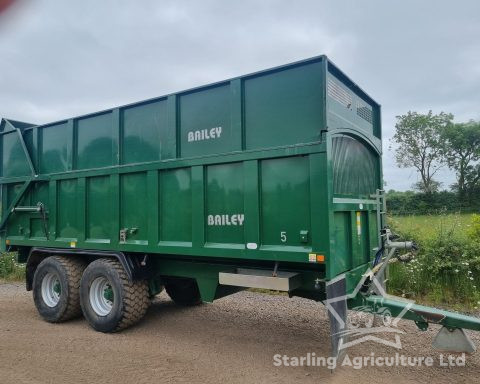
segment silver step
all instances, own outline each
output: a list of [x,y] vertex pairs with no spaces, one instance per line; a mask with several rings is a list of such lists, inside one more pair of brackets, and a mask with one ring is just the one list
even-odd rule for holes
[[301,277],[299,273],[277,271],[275,278],[270,270],[263,270],[239,268],[230,272],[219,272],[219,283],[223,285],[236,286],[240,287],[265,289],[289,292],[301,286]]

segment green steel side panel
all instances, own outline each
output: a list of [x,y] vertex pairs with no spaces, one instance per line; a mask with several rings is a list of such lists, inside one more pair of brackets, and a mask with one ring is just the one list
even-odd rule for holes
[[[0,185],[0,203],[1,201],[0,210],[0,222],[3,222],[4,217],[7,204],[6,191],[5,193],[7,186],[5,185]],[[6,242],[6,230],[2,230],[4,231],[0,231],[0,252],[5,252],[7,247]],[[1,138],[0,140],[0,146],[1,144]],[[1,122],[0,124],[0,129],[1,127]],[[0,168],[1,170],[1,166],[0,164]]]
[[375,211],[366,211],[368,210],[358,211],[353,209],[348,211],[336,211],[334,214],[334,239],[333,252],[332,256],[334,263],[332,267],[334,271],[334,276],[367,263],[371,260],[374,254],[373,248],[377,246],[377,231],[374,227],[376,224],[376,215]]
[[2,173],[3,177],[27,176],[31,174],[30,168],[20,141],[17,132],[15,131],[3,135],[3,148],[2,159],[3,169]]
[[378,235],[377,216],[376,211],[369,211],[369,236],[370,242],[369,240],[370,248],[370,259],[374,259],[373,258],[376,252],[375,248],[379,247],[378,240]]
[[58,172],[63,172],[68,170],[68,162],[69,160],[68,155],[69,141],[72,141],[71,133],[67,128],[67,123],[65,123],[48,126],[40,130],[40,147],[41,149],[39,158],[40,160],[40,165],[39,172],[42,174],[46,174]]
[[214,87],[191,93],[184,94],[179,97],[180,120],[181,154],[182,157],[187,157],[229,152],[237,150],[241,150],[241,131],[237,129],[233,131],[231,121],[230,90],[229,83],[223,85]]
[[[368,261],[376,244],[376,211],[368,195],[380,186],[381,175],[379,153],[379,109],[378,105],[329,63],[325,57],[317,58],[138,103],[42,126],[21,128],[26,148],[39,175],[31,184],[32,189],[18,204],[34,206],[40,199],[47,206],[50,237],[46,240],[41,215],[33,213],[14,213],[7,222],[7,235],[13,245],[67,247],[75,239],[77,248],[139,252],[201,259],[226,258],[238,261],[273,261],[306,263],[302,268],[325,273],[327,280]],[[0,132],[3,205],[12,200],[33,176],[17,132]],[[341,95],[328,94],[328,75],[352,94],[352,105],[346,105]],[[310,252],[326,254],[326,264],[308,263]],[[327,115],[336,112],[338,120],[327,126]],[[120,229],[127,229],[127,242],[119,242]],[[364,102],[372,106],[373,124],[368,123],[369,115]],[[360,212],[360,235],[357,224],[356,211]],[[365,202],[363,209],[357,200]]]
[[121,175],[120,178],[120,227],[130,230],[127,236],[127,243],[138,244],[148,244],[148,219],[149,209],[147,197],[147,175],[145,171],[140,173],[136,173]]
[[[39,202],[43,204],[48,211],[49,197],[49,186],[48,182],[39,182],[32,185],[30,205],[34,206]],[[45,239],[45,233],[43,219],[40,214],[36,213],[31,215],[30,220],[30,238],[36,238]],[[47,219],[47,229],[48,227],[48,217]]]
[[379,185],[378,181],[379,163],[378,155],[374,154],[368,147],[358,140],[346,135],[332,137],[332,144],[333,182],[333,192],[335,196],[354,197],[358,198],[360,197],[369,198],[371,194],[374,194]]
[[347,270],[351,269],[352,265],[351,259],[352,249],[351,239],[352,237],[351,219],[350,212],[334,212],[334,243],[332,249],[332,260],[334,260],[332,268],[335,276]]
[[369,103],[358,96],[342,82],[334,76],[329,73],[327,77],[327,95],[328,99],[327,120],[327,124],[330,130],[341,128],[348,128],[359,129],[369,134],[373,132],[374,107]]
[[352,241],[352,267],[356,267],[364,264],[369,261],[368,242],[368,236],[366,216],[367,212],[363,211],[351,211]]
[[[260,216],[259,167],[259,160],[250,160],[243,162],[243,174],[244,178],[243,182],[244,188],[244,209],[245,217],[248,218],[244,223],[245,239],[245,243],[260,244]],[[247,249],[247,253],[252,252],[251,250]]]
[[37,128],[33,128],[33,129],[23,131],[23,136],[25,143],[28,152],[34,168],[38,173],[38,155],[37,157],[38,149],[38,141]]
[[[13,212],[8,220],[7,229],[7,236],[15,236],[24,237],[25,235],[26,228],[28,228],[27,216],[20,213]],[[17,183],[15,184],[11,184],[7,186],[7,208],[13,202],[15,198],[20,192],[24,183]],[[24,196],[17,205],[23,205],[26,200],[26,196]]]
[[229,163],[231,164],[214,165],[207,167],[206,221],[206,240],[210,243],[224,243],[239,244],[243,249],[245,244],[244,237],[244,225],[245,217],[244,210],[244,190],[243,167],[243,163]]
[[122,164],[136,163],[154,161],[171,158],[174,153],[175,147],[175,131],[168,126],[167,103],[166,99],[160,101],[141,105],[128,108],[123,111],[123,122],[122,159]]
[[161,171],[159,180],[160,184],[160,240],[162,243],[175,242],[188,246],[192,241],[192,195],[191,168],[180,168],[180,169]]
[[322,66],[320,62],[316,62],[289,69],[246,79],[244,83],[246,149],[264,148],[302,143],[314,142],[320,140],[320,132],[324,128],[323,115]]
[[78,225],[79,231],[77,238],[77,242],[85,242],[86,238],[86,227],[87,205],[86,197],[87,193],[87,177],[79,177],[77,185],[77,201],[75,209],[77,210]]
[[370,262],[371,256],[371,250],[370,227],[370,216],[368,211],[360,211],[361,219],[361,234],[363,245],[363,257],[362,264]]
[[69,179],[65,180],[60,180],[57,184],[57,211],[56,234],[56,238],[62,240],[76,240],[79,232],[77,209],[76,208],[78,202],[77,197],[77,186],[78,182],[77,179]]
[[[293,251],[306,252],[311,246],[310,213],[309,166],[309,157],[290,157],[261,161],[261,205],[262,219],[261,223],[262,233],[262,245],[276,245],[280,251],[284,246]],[[301,241],[301,231],[308,231],[306,241]]]
[[112,216],[111,191],[110,186],[110,178],[107,176],[99,176],[97,177],[92,177],[87,179],[86,186],[86,197],[87,201],[86,206],[86,237],[87,241],[100,242],[110,242],[110,231]]
[[203,249],[205,242],[205,203],[206,183],[205,166],[201,165],[191,167],[191,182],[192,204],[192,214],[191,218],[192,228],[192,249],[195,250]]
[[113,165],[113,150],[116,143],[114,139],[113,133],[112,112],[85,118],[78,120],[77,125],[77,169],[85,169],[109,166]]
[[368,135],[374,135],[377,139],[381,140],[381,129],[380,106],[372,99],[350,79],[331,62],[327,60],[326,83],[326,91],[327,97],[326,101],[327,119],[327,124],[329,131],[339,129],[349,128],[358,131],[362,131]]

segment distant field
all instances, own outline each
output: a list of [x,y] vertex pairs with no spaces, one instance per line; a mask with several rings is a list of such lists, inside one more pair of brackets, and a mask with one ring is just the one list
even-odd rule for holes
[[425,215],[393,216],[388,217],[388,225],[393,229],[405,234],[411,234],[415,239],[422,240],[430,239],[441,231],[452,231],[455,235],[463,237],[466,236],[466,232],[471,225],[472,214],[442,214],[438,215]]

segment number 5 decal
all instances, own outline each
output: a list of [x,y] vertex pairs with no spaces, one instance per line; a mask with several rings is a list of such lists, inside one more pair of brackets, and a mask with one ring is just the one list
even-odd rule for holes
[[287,240],[286,232],[284,231],[283,230],[280,234],[281,241],[285,243]]

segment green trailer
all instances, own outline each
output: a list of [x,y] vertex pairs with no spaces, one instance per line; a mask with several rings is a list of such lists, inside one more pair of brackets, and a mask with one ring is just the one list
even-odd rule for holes
[[[175,302],[185,305],[207,302],[249,287],[278,290],[325,303],[331,310],[332,345],[336,353],[349,308],[376,308],[379,301],[394,314],[406,308],[406,302],[380,296],[378,289],[372,289],[375,278],[382,275],[396,248],[410,248],[411,243],[394,243],[385,229],[382,186],[380,106],[324,56],[319,57],[104,111],[42,125],[3,119],[0,126],[1,247],[18,251],[19,262],[26,262],[26,284],[42,317],[51,322],[65,321],[82,313],[93,328],[105,332],[119,331],[143,318],[151,297],[164,288]],[[430,322],[441,323],[450,330],[465,328],[480,330],[480,320],[413,306],[404,315],[424,328]]]

